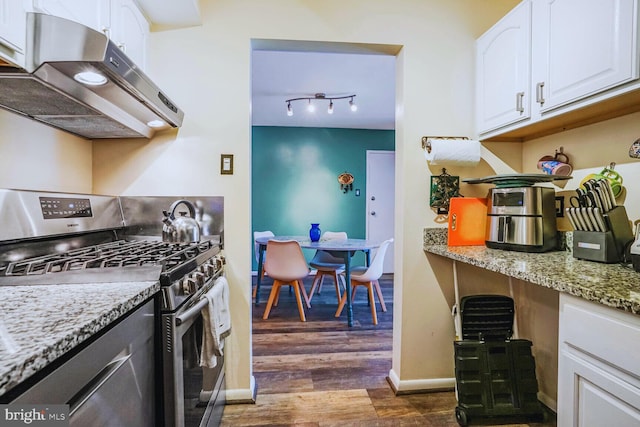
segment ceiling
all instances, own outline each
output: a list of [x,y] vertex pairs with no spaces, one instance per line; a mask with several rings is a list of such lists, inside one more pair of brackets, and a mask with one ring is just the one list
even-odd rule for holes
[[[299,45],[297,50],[256,50],[254,45],[251,62],[252,102],[252,124],[256,126],[280,126],[369,129],[395,129],[395,55],[376,52],[343,52],[316,50],[317,46],[307,46],[301,50]],[[287,99],[302,97],[314,97],[316,93],[324,93],[326,98],[355,95],[354,102],[358,108],[354,113],[349,108],[349,99],[334,100],[334,114],[327,114],[328,100],[311,100],[317,106],[315,112],[309,113],[306,109],[309,102],[305,100],[291,102],[294,116],[287,116]]]

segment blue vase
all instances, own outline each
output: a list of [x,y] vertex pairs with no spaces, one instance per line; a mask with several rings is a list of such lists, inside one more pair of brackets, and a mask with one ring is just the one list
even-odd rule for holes
[[309,235],[312,242],[316,242],[319,241],[321,235],[321,231],[318,223],[313,223],[311,224],[311,228],[309,231]]

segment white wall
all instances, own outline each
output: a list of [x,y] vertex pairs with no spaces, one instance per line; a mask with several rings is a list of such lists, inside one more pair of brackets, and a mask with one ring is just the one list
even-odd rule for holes
[[[233,332],[227,347],[227,378],[231,400],[250,398],[252,389],[251,353],[250,238],[250,54],[251,39],[274,39],[402,45],[397,61],[396,202],[396,296],[392,372],[401,390],[450,383],[453,375],[452,345],[453,327],[446,295],[451,290],[440,285],[436,272],[422,250],[422,229],[426,226],[442,225],[428,206],[428,177],[440,170],[426,168],[419,141],[423,135],[473,135],[474,40],[514,6],[519,0],[400,0],[327,0],[320,2],[305,0],[218,0],[201,2],[203,26],[151,33],[147,72],[186,113],[184,127],[150,140],[94,141],[93,148],[82,139],[0,112],[1,186],[132,195],[220,195],[225,197],[225,235],[233,313]],[[505,155],[506,162],[517,168],[521,165],[520,145],[493,145],[492,151]],[[235,175],[219,175],[220,153],[235,154]],[[495,171],[484,162],[477,169],[449,171],[462,177],[482,176]],[[29,158],[20,150],[27,146]]]
[[[622,117],[529,141],[523,144],[523,172],[527,173],[540,172],[536,168],[537,161],[544,155],[553,155],[558,148],[563,147],[563,151],[567,154],[574,169],[572,173],[573,179],[569,181],[558,190],[566,196],[573,195],[581,180],[590,173],[597,173],[612,162],[616,164],[615,168],[622,176],[625,190],[617,202],[624,205],[631,222],[640,219],[640,160],[628,157],[628,152],[632,143],[640,137],[640,113],[634,113]],[[565,218],[558,223],[561,229],[570,230],[571,226]]]
[[[228,350],[227,379],[231,400],[249,398],[252,385],[251,357],[250,232],[250,48],[252,39],[271,39],[392,44],[404,47],[398,57],[397,116],[397,158],[396,293],[393,362],[393,370],[401,382],[452,377],[452,331],[450,311],[422,250],[422,228],[434,224],[434,214],[428,207],[427,183],[430,174],[422,155],[420,141],[423,135],[471,135],[473,130],[473,40],[514,6],[518,0],[496,0],[480,2],[474,0],[350,1],[218,0],[202,4],[203,26],[151,34],[148,73],[185,111],[185,125],[174,135],[159,137],[148,143],[135,141],[97,142],[94,146],[94,181],[96,191],[132,195],[150,194],[225,195],[225,235],[233,313],[233,332]],[[219,176],[219,157],[221,153],[235,154],[235,175]]]
[[92,142],[8,112],[0,109],[0,188],[61,191],[70,192],[92,192]]

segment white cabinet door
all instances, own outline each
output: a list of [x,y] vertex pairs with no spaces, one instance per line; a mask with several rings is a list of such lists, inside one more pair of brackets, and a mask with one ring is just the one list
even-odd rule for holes
[[542,113],[566,104],[585,98],[621,84],[638,78],[636,32],[636,25],[638,12],[636,8],[637,0],[535,0],[533,16],[533,83]]
[[572,426],[589,427],[612,426],[630,427],[640,425],[640,366],[637,361],[640,350],[640,317],[561,293],[560,298],[557,425],[562,426]]
[[109,4],[109,0],[33,0],[33,10],[39,12],[61,17],[67,19],[80,23],[101,32],[108,33],[109,21],[108,11]]
[[15,63],[18,58],[18,53],[23,53],[26,40],[26,16],[24,6],[22,0],[0,0],[0,57]]
[[149,23],[136,5],[133,0],[111,0],[111,39],[137,66],[144,70],[146,62],[146,45],[149,32]]
[[559,360],[559,370],[558,409],[557,426],[601,427],[605,426],[636,427],[640,425],[640,390],[602,369],[597,366],[597,360],[575,356],[565,350],[561,350]]
[[488,31],[477,40],[476,49],[476,63],[477,69],[476,94],[477,130],[481,133],[529,118],[531,101],[530,92],[530,71],[531,63],[530,52],[531,4],[528,0],[520,4]]

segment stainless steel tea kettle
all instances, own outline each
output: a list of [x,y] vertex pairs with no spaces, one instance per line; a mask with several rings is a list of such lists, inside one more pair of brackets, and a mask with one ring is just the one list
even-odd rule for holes
[[[165,218],[162,220],[164,224],[162,234],[163,241],[168,242],[186,243],[199,242],[201,233],[200,227],[196,219],[196,210],[194,205],[187,200],[181,199],[174,202],[168,211],[163,211]],[[176,217],[175,214],[176,209],[180,204],[184,204],[189,209],[189,216],[186,216],[187,212],[179,211],[180,216]]]

